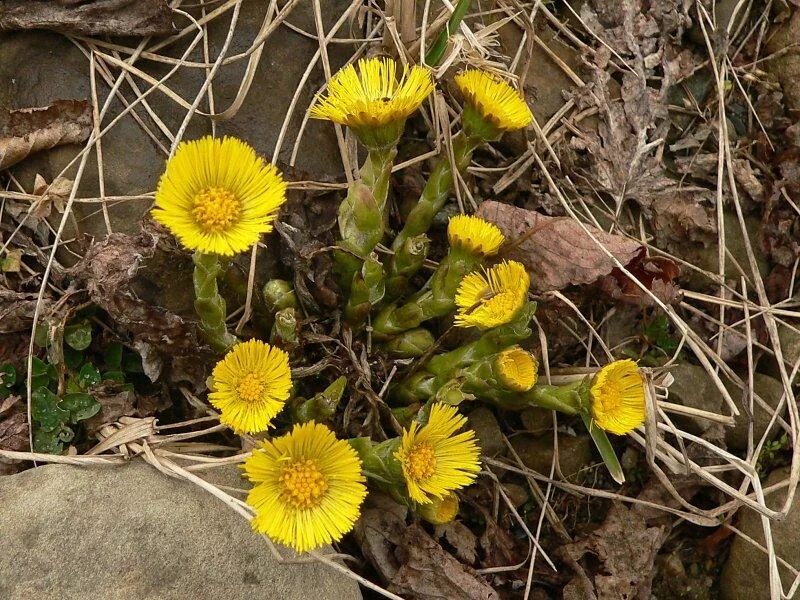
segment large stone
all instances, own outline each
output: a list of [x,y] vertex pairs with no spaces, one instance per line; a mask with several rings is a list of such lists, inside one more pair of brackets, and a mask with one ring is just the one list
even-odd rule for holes
[[[35,598],[141,600],[234,600],[254,598],[357,600],[361,597],[356,582],[319,563],[282,564],[275,561],[264,539],[251,531],[248,522],[199,486],[165,476],[154,468],[137,460],[123,467],[93,468],[51,465],[0,478],[0,535],[3,557],[0,563],[0,598],[7,600],[29,600]],[[226,473],[229,486],[247,487],[235,474],[235,469]]]
[[[726,414],[727,408],[723,409],[724,398],[714,382],[703,367],[687,363],[681,363],[670,370],[675,380],[669,388],[669,401],[689,407],[718,414]],[[692,434],[702,434],[713,425],[712,421],[696,417],[675,417],[676,422]]]
[[[782,383],[775,378],[756,372],[753,379],[753,393],[760,397],[771,407],[776,408],[785,392]],[[748,426],[751,418],[740,409],[740,413],[733,428],[726,429],[725,436],[727,445],[734,450],[743,450],[747,448],[748,438]],[[758,405],[754,398],[754,408],[752,417],[754,441],[756,443],[766,431],[772,416],[767,410]],[[740,408],[747,397],[742,390],[731,382],[726,381],[726,387],[734,401]],[[780,426],[774,425],[771,430],[770,439],[776,436],[780,430]],[[785,415],[786,411],[786,402],[780,414]]]
[[[770,593],[768,559],[767,555],[737,535],[732,542],[729,555],[721,574],[720,585],[720,600],[769,600]],[[797,495],[795,501],[786,518],[781,521],[772,521],[771,530],[776,555],[786,561],[795,568],[800,568],[800,538],[796,535],[800,528],[800,509]],[[764,536],[760,516],[753,510],[742,508],[738,514],[737,527],[746,535],[764,545]],[[767,505],[773,509],[781,508],[787,496],[787,487],[767,497]],[[790,477],[786,468],[772,472],[764,485],[769,486],[778,483]],[[789,570],[779,565],[784,590],[788,590],[793,580]]]
[[[538,437],[523,434],[514,438],[511,443],[523,463],[532,470],[545,475],[549,474],[554,454],[553,436],[549,435]],[[573,477],[592,463],[592,444],[588,436],[571,436],[563,433],[558,435],[559,445],[559,462],[562,473],[566,477]]]
[[492,411],[484,407],[478,407],[470,412],[467,418],[470,428],[475,431],[482,454],[486,456],[493,457],[505,452],[506,448],[503,434]]

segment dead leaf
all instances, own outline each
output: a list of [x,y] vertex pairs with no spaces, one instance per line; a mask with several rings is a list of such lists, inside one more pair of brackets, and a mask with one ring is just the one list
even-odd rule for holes
[[[0,333],[9,333],[29,330],[31,326],[37,302],[37,294],[32,293],[18,292],[6,289],[0,288]],[[47,299],[43,299],[43,312],[49,308],[51,302]]]
[[[495,224],[502,230],[507,240],[503,253],[505,258],[517,260],[525,265],[531,276],[531,289],[538,293],[554,290],[560,290],[572,285],[588,284],[611,272],[615,264],[606,254],[584,231],[580,224],[567,217],[549,217],[535,212],[494,201],[485,201],[479,208],[477,215]],[[639,243],[620,236],[609,234],[591,226],[586,227],[612,255],[624,265],[631,261],[642,250]]]
[[0,260],[0,270],[5,273],[18,273],[21,269],[22,250],[17,248],[12,250],[7,250],[4,257]]
[[[29,450],[28,429],[25,412],[17,412],[5,418],[0,418],[0,449],[19,452]],[[0,458],[0,476],[12,474],[21,471],[21,461],[10,459]]]
[[[680,274],[680,270],[674,262],[664,257],[647,257],[643,248],[637,257],[626,266],[626,270],[665,304],[670,304],[676,302],[680,299],[680,289],[675,280]],[[656,304],[653,298],[647,294],[632,280],[618,268],[614,268],[609,275],[602,277],[598,282],[599,287],[614,300],[637,306],[652,306]]]
[[47,29],[64,33],[98,36],[102,35],[147,36],[170,35],[174,30],[172,19],[172,11],[165,0],[4,0],[0,5],[0,30],[16,30]]
[[373,566],[384,581],[391,581],[395,576],[400,565],[393,549],[400,543],[403,531],[406,527],[407,509],[393,500],[386,494],[379,492],[372,492],[368,497],[362,510],[361,515],[354,529],[354,536],[360,547],[363,555]]
[[33,194],[42,197],[35,202],[31,215],[38,219],[44,219],[51,215],[53,208],[59,213],[63,213],[74,183],[74,181],[64,177],[57,177],[52,183],[48,184],[44,178],[38,173],[35,178]]
[[[649,599],[655,559],[666,537],[665,529],[661,527],[648,527],[641,515],[617,503],[612,506],[603,524],[595,531],[572,543],[563,546],[556,551],[576,572],[576,579],[571,583],[572,587],[591,585],[596,598],[607,600],[637,599],[642,600]],[[592,559],[581,562],[587,554]]]
[[440,600],[444,598],[457,598],[467,600],[499,600],[498,593],[440,547],[419,525],[415,524],[404,530],[401,544],[396,552],[401,564],[389,587],[390,591],[411,599],[428,600]]
[[203,362],[197,359],[204,345],[198,341],[196,327],[173,312],[140,298],[133,289],[132,284],[143,261],[153,256],[159,237],[144,230],[139,235],[134,236],[118,233],[108,235],[104,241],[92,245],[86,253],[83,260],[71,269],[71,273],[85,284],[92,301],[108,313],[117,325],[130,333],[137,347],[144,344],[156,349],[162,356],[170,358],[189,355],[194,358],[197,365]]
[[459,521],[453,521],[443,526],[437,527],[436,531],[438,535],[442,536],[453,549],[457,557],[468,564],[474,565],[477,558],[477,545],[478,541],[476,536],[469,528]]
[[85,421],[87,427],[90,433],[97,431],[104,425],[113,423],[123,416],[137,416],[135,392],[125,388],[119,383],[105,382],[91,388],[90,392],[100,404],[100,410],[96,415]]

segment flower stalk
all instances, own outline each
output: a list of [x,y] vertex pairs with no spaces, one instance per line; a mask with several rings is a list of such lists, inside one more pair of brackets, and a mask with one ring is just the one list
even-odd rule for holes
[[194,307],[200,320],[200,327],[206,341],[216,352],[223,353],[230,349],[238,342],[238,338],[227,330],[226,319],[226,302],[219,292],[218,285],[218,278],[222,271],[221,259],[217,255],[195,252],[193,256],[194,267],[193,278],[195,297]]

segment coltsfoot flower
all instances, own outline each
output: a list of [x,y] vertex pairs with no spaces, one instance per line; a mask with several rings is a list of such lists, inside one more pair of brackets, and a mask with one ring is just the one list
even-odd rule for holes
[[497,226],[478,217],[470,215],[458,215],[451,218],[448,223],[448,239],[451,247],[462,247],[472,254],[482,256],[490,256],[496,254],[506,239],[503,234]]
[[455,434],[466,422],[466,418],[458,414],[456,407],[433,403],[427,424],[421,426],[416,422],[412,423],[410,429],[404,431],[399,449],[395,455],[401,465],[409,496],[413,500],[421,504],[431,503],[434,498],[443,499],[451,492],[469,485],[475,478],[480,469],[479,460],[480,450],[476,443],[475,433],[470,430]]
[[299,552],[305,552],[339,540],[351,530],[360,514],[360,507],[367,493],[361,462],[356,451],[345,441],[337,440],[333,432],[323,425],[312,422],[294,426],[290,433],[271,441],[265,441],[244,464],[245,474],[256,486],[248,493],[247,502],[257,513],[252,522],[253,529],[268,536],[273,540],[293,548]]
[[[389,58],[360,59],[355,65],[348,65],[335,74],[328,83],[327,95],[318,96],[309,112],[312,118],[328,120],[350,127],[366,145],[387,145],[397,141],[406,118],[416,110],[434,89],[431,71],[420,66],[403,67],[401,76],[398,80],[398,67],[396,62]],[[382,135],[375,136],[377,130],[384,130]]]
[[505,261],[483,272],[474,272],[466,275],[459,285],[455,298],[458,309],[455,319],[455,325],[463,327],[475,326],[484,329],[493,328],[510,322],[526,302],[530,281],[529,275],[521,263],[514,261]]
[[254,433],[266,430],[275,416],[282,410],[289,396],[292,385],[288,354],[282,350],[258,340],[251,340],[235,345],[215,367],[212,374],[211,392],[209,398],[211,404],[221,412],[220,421],[238,432]]
[[444,525],[453,521],[458,514],[459,506],[459,502],[458,498],[453,492],[445,496],[441,499],[435,499],[430,503],[420,505],[418,511],[419,515],[428,522],[434,525]]
[[535,385],[538,378],[538,363],[533,355],[518,346],[514,346],[505,350],[498,354],[495,360],[495,370],[501,383],[509,390],[517,392],[527,392]]
[[644,381],[635,362],[628,359],[613,362],[605,366],[595,375],[590,388],[590,411],[594,422],[603,430],[619,435],[624,435],[639,426],[645,420],[645,398]]
[[278,211],[286,199],[286,183],[276,168],[256,155],[254,149],[244,142],[234,138],[215,139],[209,136],[200,139],[181,143],[168,163],[157,187],[152,217],[170,230],[187,249],[204,253],[231,256],[247,250],[258,241],[261,234],[270,232]]
[[455,82],[468,104],[476,110],[481,117],[490,123],[501,132],[524,128],[532,122],[532,113],[525,100],[518,91],[498,76],[487,71],[475,69],[469,69],[455,76]]

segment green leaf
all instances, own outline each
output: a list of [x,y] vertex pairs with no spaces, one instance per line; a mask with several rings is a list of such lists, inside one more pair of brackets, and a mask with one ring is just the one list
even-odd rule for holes
[[48,431],[37,429],[34,432],[34,439],[33,448],[35,452],[51,454],[59,454],[63,449],[63,445],[59,438],[61,431],[60,429],[53,431]]
[[143,373],[144,371],[142,365],[141,357],[137,353],[126,351],[123,353],[121,367],[124,372],[133,373]]
[[75,350],[81,351],[85,350],[90,346],[92,339],[92,332],[91,325],[87,322],[68,325],[64,330],[64,340],[66,344]]
[[609,439],[608,438],[605,431],[592,421],[591,417],[586,411],[581,411],[581,417],[611,476],[618,484],[623,484],[625,481],[623,470]]
[[81,385],[80,380],[76,377],[71,377],[66,380],[65,391],[67,393],[80,393],[84,391]]
[[470,0],[460,0],[456,6],[445,28],[441,31],[434,44],[426,54],[424,63],[432,67],[437,66],[445,52],[450,36],[458,30],[463,19],[470,5]]
[[84,393],[71,393],[65,394],[59,406],[63,409],[69,412],[70,422],[75,423],[90,418],[98,413],[101,407],[99,403],[94,396]]
[[104,373],[103,372],[102,377],[104,381],[113,381],[117,383],[125,383],[125,377],[123,371],[108,371]]
[[99,384],[102,380],[101,374],[97,368],[90,363],[86,363],[80,370],[78,374],[80,385],[83,389],[87,389],[92,386]]
[[34,335],[34,341],[35,345],[41,348],[46,348],[48,341],[48,332],[49,326],[45,323],[38,323]]
[[83,352],[75,350],[68,346],[64,348],[64,362],[67,368],[73,371],[77,371],[83,363],[85,357]]
[[65,423],[69,417],[69,412],[63,409],[58,406],[59,399],[55,394],[45,387],[40,387],[32,393],[31,408],[31,415],[40,430],[45,431],[54,431],[60,429],[63,423]]
[[113,342],[108,344],[105,350],[104,356],[105,366],[110,370],[119,370],[122,363],[123,345],[118,342]]
[[9,388],[13,387],[16,383],[17,377],[16,368],[12,365],[7,363],[0,366],[0,385],[5,388]]
[[48,375],[48,364],[36,357],[32,357],[32,376],[35,377],[44,375]]

